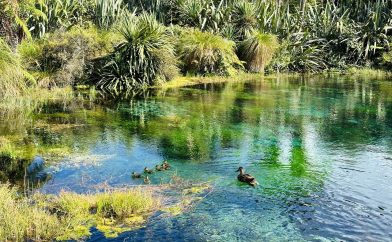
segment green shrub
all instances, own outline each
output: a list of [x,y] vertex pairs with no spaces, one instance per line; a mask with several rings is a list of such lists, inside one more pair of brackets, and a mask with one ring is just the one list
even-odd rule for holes
[[387,52],[383,53],[382,60],[382,64],[387,67],[392,67],[392,51]]
[[242,64],[235,53],[235,43],[220,36],[208,32],[204,32],[194,29],[190,29],[187,31],[183,31],[180,36],[179,42],[177,48],[179,57],[182,63],[182,69],[184,73],[188,72],[196,74],[203,74],[232,75],[236,73],[238,69],[242,68]]
[[23,61],[29,71],[45,73],[48,78],[43,78],[40,82],[40,86],[62,86],[71,85],[85,77],[88,70],[89,70],[93,60],[97,58],[108,54],[113,49],[113,45],[120,41],[120,37],[114,33],[97,30],[94,26],[89,28],[75,27],[66,32],[57,32],[47,35],[42,39],[31,41],[25,41],[17,48]]
[[114,52],[103,60],[104,66],[99,71],[99,80],[96,85],[103,89],[118,91],[122,91],[137,88],[142,88],[153,85],[159,82],[169,80],[177,71],[176,65],[177,61],[174,55],[174,51],[172,41],[168,33],[167,28],[158,22],[153,15],[144,13],[140,16],[130,15],[125,18],[119,28],[120,33],[124,36],[125,42],[116,47]]
[[326,50],[325,52],[326,46],[325,40],[321,39],[313,38],[307,34],[302,33],[292,35],[282,41],[281,45],[269,66],[273,71],[277,71],[312,72],[319,72],[328,68],[327,63],[325,59],[327,55]]
[[16,96],[20,95],[25,92],[28,86],[29,80],[32,84],[35,81],[28,72],[23,69],[17,55],[13,52],[4,40],[0,38],[0,99],[11,96]]
[[241,60],[245,61],[247,69],[252,72],[263,72],[265,67],[271,60],[273,56],[279,45],[276,35],[266,34],[259,31],[252,31],[249,36],[245,40],[240,43],[239,48],[239,55]]
[[257,8],[255,4],[247,0],[242,0],[235,3],[233,8],[232,17],[233,15],[233,20],[232,20],[236,30],[236,39],[240,40],[244,40],[247,36],[251,34],[252,30],[256,28],[257,26],[258,19],[257,18]]

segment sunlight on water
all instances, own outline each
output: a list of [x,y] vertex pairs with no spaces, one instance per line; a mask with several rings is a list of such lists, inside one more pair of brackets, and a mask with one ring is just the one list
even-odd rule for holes
[[[377,80],[353,80],[341,77],[310,77],[287,78],[281,77],[276,80],[246,81],[234,84],[204,85],[198,87],[173,90],[143,99],[99,101],[59,108],[55,104],[42,107],[42,111],[16,129],[12,120],[4,120],[1,126],[0,145],[9,152],[29,157],[26,166],[35,155],[44,156],[46,164],[37,173],[51,173],[51,178],[41,184],[40,189],[45,192],[56,193],[63,189],[83,192],[96,189],[97,185],[105,183],[114,186],[143,184],[141,180],[133,180],[130,175],[132,171],[142,171],[144,167],[151,167],[167,158],[174,168],[168,172],[151,175],[152,184],[167,183],[173,175],[196,182],[210,181],[214,186],[213,191],[191,210],[176,217],[153,216],[144,228],[122,234],[117,240],[147,240],[232,241],[245,240],[286,241],[314,240],[318,241],[355,240],[392,241],[392,139],[392,82]],[[256,177],[260,185],[254,188],[238,183],[235,170],[240,166]],[[21,183],[24,173],[23,167],[8,166],[3,161],[1,179],[13,176],[13,181]],[[95,231],[91,241],[105,241],[103,235]]]

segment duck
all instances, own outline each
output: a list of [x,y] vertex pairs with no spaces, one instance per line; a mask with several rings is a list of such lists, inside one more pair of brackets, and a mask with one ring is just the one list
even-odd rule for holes
[[157,171],[164,171],[165,169],[161,166],[163,165],[156,165],[155,168]]
[[153,172],[154,171],[146,167],[144,169],[144,173],[148,174],[152,174]]
[[170,169],[170,164],[166,161],[164,161],[162,165],[162,167],[165,171],[166,170]]
[[138,178],[142,178],[142,175],[135,172],[132,172],[132,178],[135,178],[133,179]]
[[240,173],[237,177],[239,181],[246,183],[252,186],[256,186],[258,183],[254,177],[249,174],[245,174],[244,172],[244,168],[243,167],[239,167],[237,171],[237,172],[241,172]]
[[150,184],[151,182],[148,176],[147,176],[145,177],[144,178],[144,183],[146,184]]

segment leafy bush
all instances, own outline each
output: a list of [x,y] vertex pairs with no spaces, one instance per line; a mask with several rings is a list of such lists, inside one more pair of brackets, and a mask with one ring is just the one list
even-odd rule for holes
[[236,31],[236,38],[239,40],[243,40],[247,37],[246,36],[250,35],[253,29],[257,28],[258,21],[257,16],[257,7],[254,3],[250,2],[247,0],[241,0],[234,4],[232,15],[233,15],[233,23],[235,27]]
[[240,43],[239,48],[239,55],[241,59],[246,62],[246,66],[249,71],[254,72],[263,72],[265,67],[271,60],[275,52],[279,46],[279,44],[276,36],[270,34],[266,34],[259,31],[252,31],[246,39]]
[[242,63],[235,54],[235,43],[220,36],[209,32],[205,32],[195,29],[190,29],[181,33],[177,48],[179,57],[182,63],[182,68],[183,72],[189,72],[202,75],[206,74],[231,75],[237,73],[238,69],[242,68]]
[[0,38],[0,97],[3,98],[11,96],[17,96],[23,93],[26,89],[28,85],[29,80],[31,84],[35,82],[34,78],[32,78],[30,74],[23,69],[19,60],[15,53],[14,54],[10,48],[4,40]]
[[392,51],[388,51],[390,52],[385,52],[382,57],[382,63],[383,65],[388,67],[391,68],[392,66]]
[[158,82],[168,80],[176,71],[176,60],[171,39],[166,28],[155,19],[155,16],[145,13],[140,16],[130,15],[125,18],[119,28],[120,33],[124,36],[125,41],[115,48],[115,52],[103,59],[104,65],[98,72],[100,79],[97,83],[97,86],[103,89],[118,91],[136,88],[141,88],[153,85]]
[[79,27],[73,27],[70,31],[64,32],[57,32],[47,35],[43,39],[32,41],[25,41],[17,48],[24,63],[29,70],[35,72],[43,72],[49,74],[49,78],[42,79],[40,84],[44,86],[64,86],[74,84],[76,80],[80,80],[86,75],[85,71],[89,67],[94,59],[106,55],[113,49],[113,45],[120,41],[120,37],[114,33],[109,33],[104,31],[100,31],[92,27],[87,29]]
[[325,40],[321,39],[313,39],[305,34],[294,34],[285,39],[280,46],[276,54],[271,62],[270,67],[274,71],[285,71],[308,72],[318,72],[323,70],[327,68],[328,66],[325,59],[327,55],[325,50],[326,48],[326,44]]

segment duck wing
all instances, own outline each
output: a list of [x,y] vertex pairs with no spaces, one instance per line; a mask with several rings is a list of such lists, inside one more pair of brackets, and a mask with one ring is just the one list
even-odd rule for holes
[[256,179],[252,176],[248,174],[245,174],[243,175],[244,179],[245,180],[249,182],[251,182],[255,180]]

